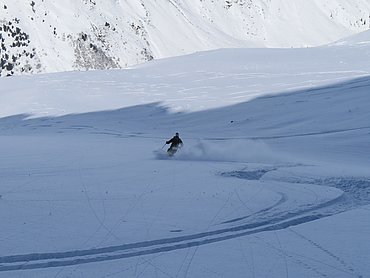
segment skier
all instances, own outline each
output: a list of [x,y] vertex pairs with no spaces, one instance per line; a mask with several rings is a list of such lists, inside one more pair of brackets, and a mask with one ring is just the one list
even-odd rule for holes
[[167,151],[168,155],[171,156],[173,156],[177,151],[179,147],[180,149],[183,145],[183,143],[179,136],[179,134],[180,133],[176,132],[175,136],[171,139],[167,141],[166,140],[166,144],[171,144],[171,145]]

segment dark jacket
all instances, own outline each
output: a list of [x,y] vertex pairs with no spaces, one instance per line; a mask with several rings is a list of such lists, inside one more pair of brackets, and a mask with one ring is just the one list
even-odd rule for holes
[[166,140],[166,144],[171,144],[170,148],[178,147],[181,143],[182,146],[183,143],[181,139],[180,140],[179,136],[174,136],[173,138],[167,141]]

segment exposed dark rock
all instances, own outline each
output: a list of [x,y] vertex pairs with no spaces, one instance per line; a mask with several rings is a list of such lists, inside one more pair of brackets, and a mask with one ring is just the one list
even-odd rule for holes
[[30,72],[34,69],[30,64],[39,64],[35,49],[30,50],[30,44],[29,35],[22,31],[21,27],[16,25],[18,25],[18,20],[14,18],[13,22],[5,21],[0,21],[0,27],[2,31],[0,35],[1,42],[0,61],[0,76],[10,76],[16,73],[25,72]]
[[93,43],[88,35],[81,33],[77,40],[73,41],[75,49],[75,54],[76,58],[75,67],[78,68],[83,68],[87,70],[90,69],[106,69],[119,68],[119,65],[115,62],[114,58],[108,56],[106,52],[100,47]]
[[35,2],[33,1],[32,0],[30,4],[32,8],[32,10],[35,14],[36,13],[35,6]]
[[15,66],[11,63],[7,63],[6,68],[8,71],[11,71],[14,67]]

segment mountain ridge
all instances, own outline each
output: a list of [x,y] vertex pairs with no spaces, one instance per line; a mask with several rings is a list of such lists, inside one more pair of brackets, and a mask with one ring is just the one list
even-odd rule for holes
[[0,41],[1,45],[0,76],[56,72],[78,70],[123,68],[156,59],[187,54],[200,51],[222,48],[261,47],[308,47],[326,44],[350,35],[369,29],[370,25],[370,4],[365,0],[328,0],[322,1],[284,0],[236,0],[216,1],[212,0],[186,1],[167,0],[145,2],[141,0],[83,0],[79,1],[67,0],[62,3],[52,3],[42,0],[23,1],[19,0],[3,0],[0,17]]

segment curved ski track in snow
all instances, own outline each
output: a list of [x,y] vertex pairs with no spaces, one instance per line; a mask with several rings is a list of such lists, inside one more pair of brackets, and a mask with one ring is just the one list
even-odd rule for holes
[[[153,240],[96,248],[80,250],[73,250],[62,252],[34,253],[5,256],[0,256],[0,272],[33,269],[38,269],[76,265],[114,260],[135,257],[195,247],[268,231],[274,231],[309,222],[338,213],[338,210],[334,209],[323,210],[334,205],[341,205],[344,198],[344,194],[331,200],[294,211],[287,211],[275,210],[281,205],[288,201],[288,197],[286,194],[277,192],[281,197],[276,203],[253,214],[225,221],[219,224],[230,224],[239,222],[239,224],[216,230],[182,236],[165,238]],[[265,137],[262,139],[269,139],[302,136],[318,135],[339,132],[343,132],[370,128],[370,127],[360,127],[348,129],[281,136]],[[267,172],[276,170],[276,167],[267,169],[257,170],[258,173],[252,173],[256,179],[260,179]],[[239,172],[223,173],[224,176],[235,177],[243,179],[251,179]],[[240,224],[240,221],[257,216],[259,220],[256,222]],[[228,140],[234,138],[209,138],[206,140]],[[113,135],[109,133],[103,135]],[[321,184],[318,180],[316,184]]]
[[[64,252],[46,253],[34,253],[0,257],[0,272],[33,269],[68,266],[128,258],[159,253],[172,251],[209,244],[258,233],[283,229],[322,218],[331,214],[322,214],[315,211],[329,206],[339,202],[342,196],[312,207],[294,212],[287,212],[283,214],[276,212],[272,218],[263,219],[257,222],[230,227],[211,231],[188,235],[127,244],[82,250],[73,250]],[[276,203],[270,207],[256,213],[257,214],[264,213],[282,204],[287,200],[286,196],[282,195],[281,199]],[[234,219],[234,222],[239,221]]]

